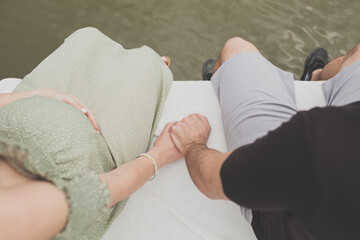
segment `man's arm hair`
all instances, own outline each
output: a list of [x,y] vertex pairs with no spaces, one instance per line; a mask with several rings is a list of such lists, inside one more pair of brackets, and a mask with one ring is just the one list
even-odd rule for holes
[[220,175],[221,166],[230,154],[232,152],[222,153],[214,149],[210,149],[205,145],[201,144],[197,144],[192,146],[185,157],[185,158],[189,173],[194,183],[200,191],[210,199],[228,199],[224,193]]

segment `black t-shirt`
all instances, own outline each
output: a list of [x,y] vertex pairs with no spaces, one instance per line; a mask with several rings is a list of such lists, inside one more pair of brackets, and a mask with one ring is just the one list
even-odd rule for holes
[[[260,138],[253,143],[240,147],[233,152],[224,163],[221,170],[221,177],[225,194],[230,199],[240,205],[252,209],[254,214],[253,227],[256,234],[259,238],[272,239],[281,239],[277,237],[271,237],[271,225],[280,226],[282,239],[337,239],[351,240],[360,238],[360,102],[340,107],[315,108],[309,111],[299,112],[288,122],[283,124],[277,129]],[[261,220],[266,226],[261,229]],[[266,221],[276,221],[275,225]],[[261,215],[268,215],[264,219]]]

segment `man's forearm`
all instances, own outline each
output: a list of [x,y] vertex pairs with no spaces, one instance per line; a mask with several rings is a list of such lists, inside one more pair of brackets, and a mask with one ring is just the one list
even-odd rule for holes
[[230,152],[226,153],[222,153],[213,149],[210,149],[206,146],[202,144],[198,144],[191,147],[185,157],[189,173],[193,181],[198,188],[203,194],[212,199],[227,199],[224,193],[220,176],[220,170],[223,163],[226,159],[229,156]]

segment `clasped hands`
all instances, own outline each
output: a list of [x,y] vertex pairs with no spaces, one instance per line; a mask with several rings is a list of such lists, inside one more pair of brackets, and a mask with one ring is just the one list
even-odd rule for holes
[[161,167],[162,166],[169,163],[174,162],[182,158],[187,156],[189,152],[194,146],[199,145],[206,145],[210,134],[211,128],[207,118],[199,114],[192,114],[179,121],[175,122],[171,122],[167,124],[162,132],[154,143],[153,149],[149,151],[149,154],[153,154],[155,159],[160,162]]

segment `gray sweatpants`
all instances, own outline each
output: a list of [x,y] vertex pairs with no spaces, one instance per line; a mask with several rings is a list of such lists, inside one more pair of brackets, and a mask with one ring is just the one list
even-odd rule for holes
[[[265,135],[271,130],[275,129],[288,120],[298,111],[295,98],[294,79],[291,73],[285,72],[273,65],[260,54],[253,52],[245,52],[231,57],[220,67],[211,80],[219,100],[228,150],[231,151],[243,145],[248,144]],[[322,87],[328,106],[339,106],[358,101],[360,101],[360,60],[348,67],[329,80],[322,84]],[[251,223],[252,217],[251,210],[241,207],[242,212],[247,221]]]

